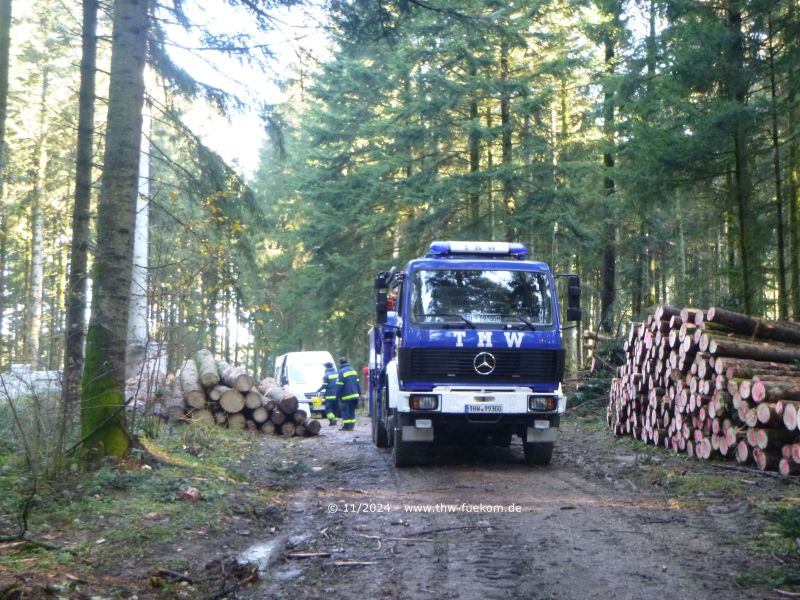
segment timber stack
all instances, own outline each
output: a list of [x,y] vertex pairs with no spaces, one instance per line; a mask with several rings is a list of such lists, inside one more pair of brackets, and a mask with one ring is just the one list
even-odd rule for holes
[[717,307],[703,309],[660,306],[643,322],[633,323],[624,345],[625,361],[612,381],[607,416],[608,423],[616,435],[630,435],[644,442],[659,445],[703,459],[728,458],[787,476],[800,474],[800,323],[762,320]]
[[243,429],[289,437],[293,436],[304,437],[318,435],[321,428],[319,421],[310,419],[306,412],[300,409],[296,398],[269,378],[256,385],[253,377],[243,369],[215,359],[209,350],[201,350],[192,358],[187,359],[171,382],[169,392],[165,398],[167,418],[173,422],[181,420],[212,423],[234,429]]

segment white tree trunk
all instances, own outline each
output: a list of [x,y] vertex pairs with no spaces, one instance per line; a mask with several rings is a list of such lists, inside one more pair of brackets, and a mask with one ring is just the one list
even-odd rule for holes
[[48,158],[47,147],[47,135],[48,125],[46,107],[46,100],[48,92],[48,73],[46,69],[43,74],[38,142],[34,159],[36,173],[31,208],[31,261],[26,321],[25,358],[34,370],[38,368],[40,349],[39,340],[41,332],[42,318],[42,302],[44,282],[43,238],[44,234],[43,213],[46,197],[46,174]]
[[144,103],[141,142],[141,155],[139,165],[139,178],[134,237],[133,262],[128,323],[128,337],[126,363],[126,373],[128,378],[137,376],[143,369],[147,354],[148,332],[148,312],[149,216],[150,182],[150,147],[151,117],[148,104]]

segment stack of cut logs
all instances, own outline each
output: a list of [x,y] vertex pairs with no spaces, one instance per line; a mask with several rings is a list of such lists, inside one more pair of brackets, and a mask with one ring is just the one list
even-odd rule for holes
[[660,306],[644,323],[633,323],[624,346],[626,361],[612,382],[607,415],[608,423],[617,435],[632,435],[638,439],[704,459],[715,457],[733,458],[740,463],[753,463],[761,470],[776,470],[786,477],[800,472],[800,324],[786,321],[767,321],[715,307],[706,310]]
[[276,384],[273,379],[267,378],[256,386],[253,377],[242,369],[215,358],[209,350],[200,350],[194,359],[187,359],[170,384],[170,392],[165,400],[167,416],[172,421],[186,419],[217,424],[233,429],[244,429],[285,436],[316,436],[321,428],[319,421],[308,419],[309,415],[303,410],[299,410],[297,398]]

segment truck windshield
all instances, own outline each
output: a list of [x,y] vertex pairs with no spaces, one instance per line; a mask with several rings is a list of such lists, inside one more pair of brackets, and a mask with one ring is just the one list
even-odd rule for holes
[[410,311],[412,322],[416,324],[473,328],[477,325],[485,326],[493,324],[508,327],[532,328],[553,326],[553,302],[549,279],[546,273],[508,270],[437,269],[415,271],[412,278]]

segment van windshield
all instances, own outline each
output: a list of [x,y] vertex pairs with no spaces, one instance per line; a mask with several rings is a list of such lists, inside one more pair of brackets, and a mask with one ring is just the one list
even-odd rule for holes
[[554,322],[554,310],[550,281],[546,273],[526,271],[461,269],[416,270],[412,278],[410,314],[412,322],[419,325],[472,328],[478,325],[482,327],[491,326],[528,328],[532,329],[552,327]]
[[292,384],[310,384],[319,385],[325,373],[325,369],[323,365],[319,364],[296,364],[289,366],[289,382]]

